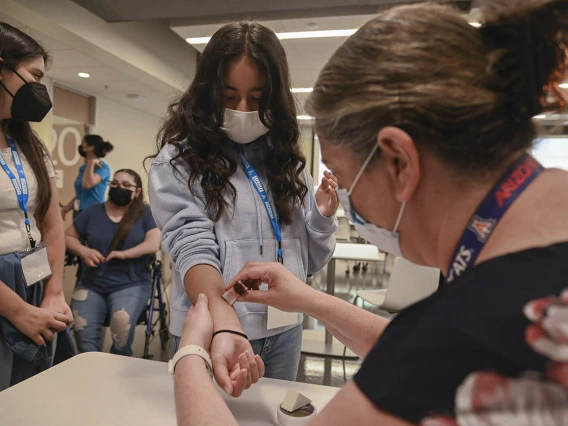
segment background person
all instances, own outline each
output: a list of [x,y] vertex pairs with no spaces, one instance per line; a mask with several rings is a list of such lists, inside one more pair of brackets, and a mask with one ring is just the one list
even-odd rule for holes
[[[437,292],[403,311],[387,327],[387,321],[306,286],[279,264],[249,263],[230,283],[259,278],[268,284],[269,291],[249,291],[241,300],[269,304],[284,310],[300,310],[325,323],[336,337],[365,360],[360,370],[310,425],[469,425],[476,424],[509,425],[564,424],[568,414],[566,331],[568,228],[565,216],[568,205],[568,172],[543,168],[527,153],[537,132],[531,118],[542,111],[563,109],[568,99],[557,87],[565,79],[568,35],[568,2],[564,0],[540,0],[530,1],[490,0],[481,2],[483,27],[473,28],[457,11],[441,5],[423,4],[393,8],[372,19],[338,49],[321,72],[306,111],[315,118],[324,162],[338,176],[342,205],[360,233],[378,247],[417,263],[442,269],[447,281]],[[179,424],[237,424],[209,378],[204,362],[196,356],[187,356],[177,364],[175,383]],[[189,314],[182,336],[182,343],[209,346],[213,324],[204,297]],[[241,375],[259,374],[258,361],[243,359]]]
[[[30,126],[30,121],[40,122],[52,107],[46,87],[40,83],[45,73],[45,62],[49,59],[46,51],[31,37],[10,25],[0,22],[0,249],[0,391],[51,366],[51,344],[45,345],[53,340],[56,332],[64,329],[73,319],[71,312],[65,301],[62,288],[64,249],[63,225],[59,211],[53,166],[46,148]],[[34,255],[40,256],[41,270],[52,274],[43,281],[35,282],[25,281],[24,274],[30,269],[22,267],[22,256],[32,254],[32,246]]]
[[111,353],[132,356],[132,345],[136,323],[142,312],[146,307],[151,294],[152,286],[148,255],[158,252],[160,243],[160,233],[155,224],[149,207],[144,203],[141,177],[134,170],[124,169],[116,172],[110,184],[109,196],[106,202],[92,205],[77,217],[66,232],[66,241],[68,249],[80,257],[85,264],[79,281],[72,297],[71,306],[76,318],[74,325],[75,337],[79,352],[101,351],[101,330],[106,316],[110,315],[110,328],[113,341]]
[[78,175],[75,181],[75,197],[64,206],[61,207],[61,212],[64,219],[68,212],[74,210],[74,217],[82,211],[96,203],[101,203],[105,202],[106,193],[111,174],[110,166],[102,159],[114,149],[113,145],[109,142],[104,141],[102,137],[98,135],[85,135],[78,149],[79,153],[85,160],[85,164],[80,167]]

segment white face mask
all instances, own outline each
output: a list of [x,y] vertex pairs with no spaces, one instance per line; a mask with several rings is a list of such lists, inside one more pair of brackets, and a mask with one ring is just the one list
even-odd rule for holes
[[403,257],[400,247],[398,228],[400,224],[406,203],[403,202],[393,230],[391,231],[377,226],[368,222],[354,210],[351,206],[350,196],[355,186],[378,148],[378,145],[375,145],[356,177],[349,191],[345,189],[338,189],[337,193],[339,200],[345,211],[346,216],[352,220],[359,235],[366,240],[377,247],[381,250],[399,257]]
[[224,116],[223,125],[221,128],[231,140],[240,144],[249,144],[265,134],[270,130],[260,121],[259,111],[243,112],[230,109],[224,109]]

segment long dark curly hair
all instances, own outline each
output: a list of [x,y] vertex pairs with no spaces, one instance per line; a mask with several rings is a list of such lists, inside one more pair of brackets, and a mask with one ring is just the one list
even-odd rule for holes
[[[51,200],[52,194],[48,172],[45,160],[50,155],[39,137],[32,129],[29,122],[15,119],[7,119],[0,122],[4,133],[11,136],[15,142],[19,151],[24,155],[34,173],[37,183],[37,206],[35,214],[38,218],[43,218],[48,210]],[[17,70],[21,64],[41,56],[46,64],[49,60],[49,56],[42,46],[31,37],[20,30],[4,22],[0,22],[0,56],[3,60],[0,65],[4,69],[10,71]],[[0,101],[3,102],[7,95],[4,89],[0,88]]]
[[[188,187],[193,196],[197,196],[194,186],[198,181],[203,189],[206,207],[210,215],[216,222],[233,203],[237,193],[229,178],[236,172],[237,160],[222,149],[229,140],[222,130],[225,96],[224,76],[227,65],[234,59],[246,57],[254,61],[265,74],[267,82],[259,103],[259,113],[262,123],[269,128],[270,148],[265,144],[264,166],[275,207],[283,224],[290,224],[294,205],[303,203],[308,189],[300,176],[307,162],[301,151],[299,140],[300,135],[296,116],[297,110],[294,98],[290,90],[290,75],[285,50],[273,31],[257,23],[251,22],[239,22],[225,25],[214,34],[198,60],[195,77],[188,89],[168,107],[167,115],[157,137],[158,151],[168,144],[176,145],[178,152],[172,163],[181,158],[187,165],[189,176]],[[181,146],[185,140],[187,145]]]

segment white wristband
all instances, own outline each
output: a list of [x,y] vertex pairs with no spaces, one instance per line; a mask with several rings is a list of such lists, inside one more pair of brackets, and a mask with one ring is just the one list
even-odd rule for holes
[[178,350],[172,359],[168,362],[168,370],[170,375],[174,376],[176,366],[179,361],[186,356],[191,355],[195,355],[201,357],[205,362],[208,371],[211,377],[213,377],[213,371],[212,362],[210,356],[205,349],[197,345],[186,345]]

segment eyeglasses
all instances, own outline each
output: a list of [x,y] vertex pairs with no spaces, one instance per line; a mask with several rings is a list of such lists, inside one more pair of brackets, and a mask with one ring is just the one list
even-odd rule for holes
[[136,185],[129,182],[119,182],[115,180],[109,182],[109,186],[113,188],[119,187],[119,186],[124,189],[133,189],[138,188]]

